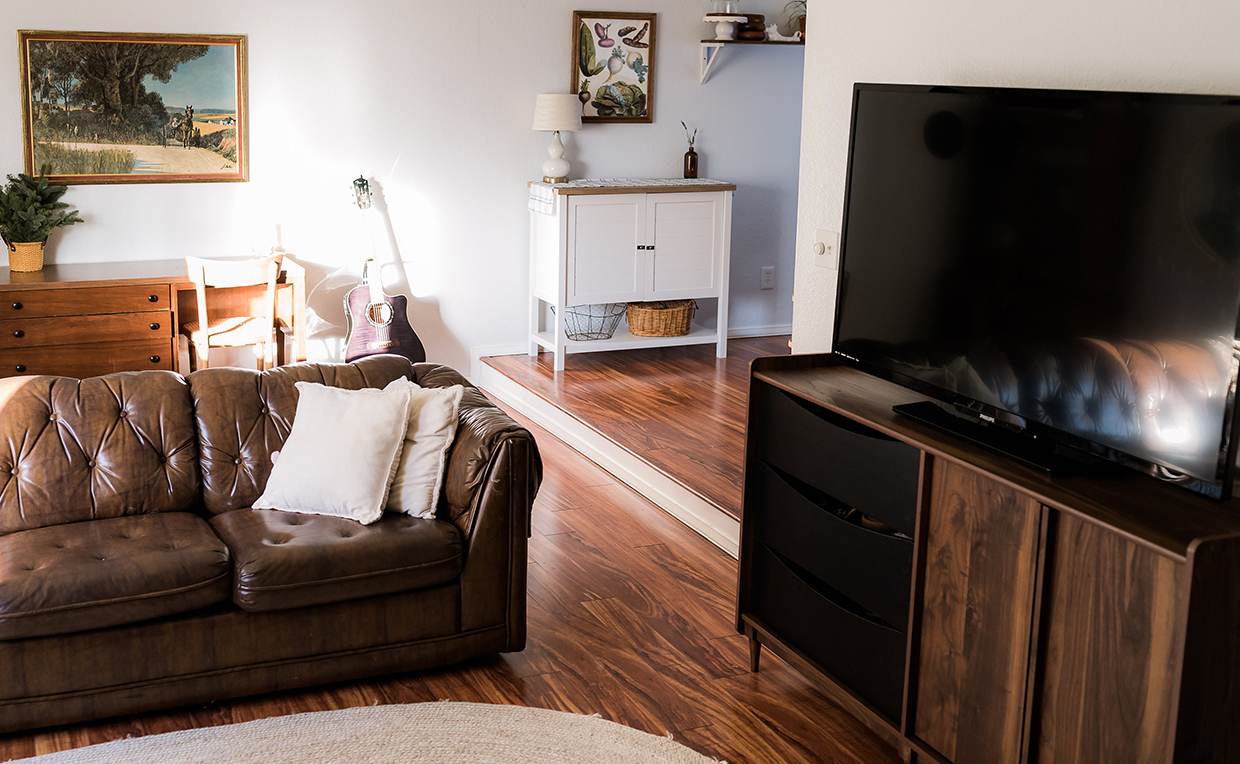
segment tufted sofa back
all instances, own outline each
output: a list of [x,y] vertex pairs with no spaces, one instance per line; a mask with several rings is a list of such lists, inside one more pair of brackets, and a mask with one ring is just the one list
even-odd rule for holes
[[0,380],[0,470],[0,535],[30,529],[87,520],[190,509],[195,505],[199,484],[198,451],[189,392],[185,379],[171,372],[147,371],[116,374],[82,380],[45,376],[14,377]]
[[209,368],[192,373],[188,378],[197,430],[201,467],[204,507],[211,515],[251,506],[265,487],[272,468],[271,453],[281,449],[291,430],[298,400],[296,381],[308,381],[345,389],[382,388],[394,379],[411,377],[411,362],[399,356],[384,355],[365,358],[350,364],[311,363],[280,367],[266,372],[237,368]]

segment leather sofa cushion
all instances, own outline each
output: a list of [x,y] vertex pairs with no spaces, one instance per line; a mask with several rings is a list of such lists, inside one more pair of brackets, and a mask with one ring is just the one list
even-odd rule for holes
[[161,513],[95,520],[40,528],[0,537],[0,639],[9,640],[68,633],[136,622],[197,609],[227,600],[230,589],[229,551],[201,517],[187,513]]
[[404,356],[380,355],[361,359],[351,364],[301,363],[261,372],[248,369],[219,367],[200,370],[189,375],[188,380],[198,432],[204,507],[212,515],[239,509],[249,509],[263,492],[272,469],[271,453],[281,449],[291,430],[299,398],[296,382],[307,381],[345,389],[382,388],[395,379],[411,377],[411,364]]
[[180,375],[165,370],[119,373],[82,380],[48,376],[12,377],[0,381],[0,400],[5,404],[0,422],[0,534],[67,523],[156,512],[186,511],[197,502],[199,483],[198,451],[188,385]]
[[290,609],[430,587],[457,579],[462,569],[462,540],[454,524],[436,519],[422,519],[386,512],[380,520],[367,526],[345,518],[270,510],[242,509],[214,516],[209,522],[232,551],[234,570],[233,602],[250,612]]

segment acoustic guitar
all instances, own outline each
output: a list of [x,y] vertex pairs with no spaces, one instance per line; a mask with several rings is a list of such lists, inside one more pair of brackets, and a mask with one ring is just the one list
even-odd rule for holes
[[344,361],[349,362],[368,356],[388,353],[401,355],[416,363],[427,360],[424,347],[407,319],[407,298],[402,295],[388,296],[384,294],[373,259],[367,259],[363,269],[362,284],[350,290],[345,297],[344,303],[347,320],[347,339]]

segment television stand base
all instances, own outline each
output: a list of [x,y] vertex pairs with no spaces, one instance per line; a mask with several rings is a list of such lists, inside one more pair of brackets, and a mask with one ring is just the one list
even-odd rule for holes
[[1024,465],[1048,474],[1057,475],[1076,474],[1103,462],[1085,453],[1046,439],[1016,433],[997,425],[991,425],[953,413],[934,400],[892,406],[894,412],[913,420],[964,439],[983,448],[1008,457]]

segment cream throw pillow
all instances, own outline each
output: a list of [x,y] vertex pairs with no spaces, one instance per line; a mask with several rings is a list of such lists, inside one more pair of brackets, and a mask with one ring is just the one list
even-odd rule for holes
[[388,511],[405,513],[417,517],[429,519],[434,517],[443,482],[447,455],[456,433],[460,403],[464,390],[463,386],[457,385],[444,388],[423,388],[406,379],[398,379],[388,385],[384,391],[408,390],[410,397],[407,426],[404,435],[404,443],[395,477],[392,482],[386,505]]
[[303,381],[296,383],[299,399],[292,428],[260,498],[252,505],[257,509],[273,509],[350,518],[366,525],[381,518],[390,482],[398,466],[410,410],[411,390],[407,388],[346,390]]

